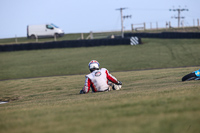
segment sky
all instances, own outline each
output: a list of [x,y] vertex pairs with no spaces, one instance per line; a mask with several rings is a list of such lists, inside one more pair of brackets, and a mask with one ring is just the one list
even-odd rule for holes
[[123,16],[131,15],[131,18],[124,19],[124,30],[131,30],[131,24],[135,24],[146,23],[146,27],[149,28],[152,24],[152,28],[156,28],[156,22],[158,25],[158,27],[162,28],[166,27],[166,22],[170,21],[172,27],[178,27],[178,20],[171,17],[177,17],[178,13],[177,11],[169,11],[169,9],[187,9],[190,11],[182,11],[180,15],[186,18],[181,20],[185,26],[190,26],[197,25],[197,19],[200,19],[200,0],[0,0],[0,38],[12,38],[16,36],[19,37],[26,37],[26,29],[27,25],[53,23],[60,28],[64,30],[65,34],[72,33],[88,33],[91,31],[95,32],[108,31],[121,31],[121,20],[120,11],[115,9],[123,8],[127,8],[123,12]]

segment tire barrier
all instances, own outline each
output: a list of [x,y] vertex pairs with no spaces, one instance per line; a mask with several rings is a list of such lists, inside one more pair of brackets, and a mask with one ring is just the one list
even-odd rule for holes
[[200,39],[200,32],[164,32],[160,33],[125,33],[124,36],[127,37],[137,36],[143,38],[159,38],[174,39]]
[[[130,38],[116,38],[114,39],[103,39],[85,40],[77,40],[59,41],[54,42],[36,43],[18,44],[4,45],[0,45],[0,52],[7,51],[12,51],[29,50],[47,49],[60,48],[65,48],[82,47],[89,47],[100,46],[117,45],[130,45]],[[139,43],[141,43],[141,40],[138,36]]]

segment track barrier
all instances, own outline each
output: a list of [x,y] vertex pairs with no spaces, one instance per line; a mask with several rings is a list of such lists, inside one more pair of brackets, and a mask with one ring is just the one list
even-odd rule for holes
[[[83,40],[73,40],[61,41],[57,41],[41,43],[36,42],[36,43],[19,44],[1,45],[0,46],[0,52],[7,51],[13,51],[30,50],[46,49],[61,48],[65,48],[82,47],[88,47],[101,46],[118,45],[130,45],[130,38],[116,38],[114,39],[101,39]],[[141,40],[138,36],[138,44],[142,43],[141,42]]]
[[108,38],[104,39],[100,39],[82,40],[73,40],[61,41],[57,41],[41,43],[38,42],[34,43],[20,44],[0,45],[0,52],[7,51],[11,51],[30,50],[46,49],[59,48],[64,48],[83,47],[90,47],[99,46],[118,45],[134,45],[141,44],[141,38],[154,38],[173,39],[200,39],[200,32],[164,32],[160,33],[126,33],[124,34],[125,38],[118,37],[113,39]]
[[200,39],[200,32],[163,32],[159,33],[125,33],[124,36],[127,37],[137,36],[143,38],[156,38],[171,39]]

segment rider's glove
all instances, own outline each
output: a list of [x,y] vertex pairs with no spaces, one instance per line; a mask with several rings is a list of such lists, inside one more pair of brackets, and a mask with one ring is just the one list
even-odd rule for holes
[[82,90],[80,90],[80,94],[84,94],[86,93]]
[[120,81],[119,80],[117,84],[116,82],[116,85],[122,85],[122,82]]

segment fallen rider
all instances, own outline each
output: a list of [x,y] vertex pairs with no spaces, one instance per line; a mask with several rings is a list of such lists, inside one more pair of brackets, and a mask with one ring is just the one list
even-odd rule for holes
[[93,92],[102,92],[109,91],[113,89],[113,90],[117,90],[121,89],[122,85],[122,82],[118,81],[114,76],[112,76],[106,68],[99,68],[99,62],[95,60],[91,60],[88,65],[91,73],[85,76],[85,83],[83,88],[80,92],[80,94],[84,94],[89,92],[91,87],[92,91]]

